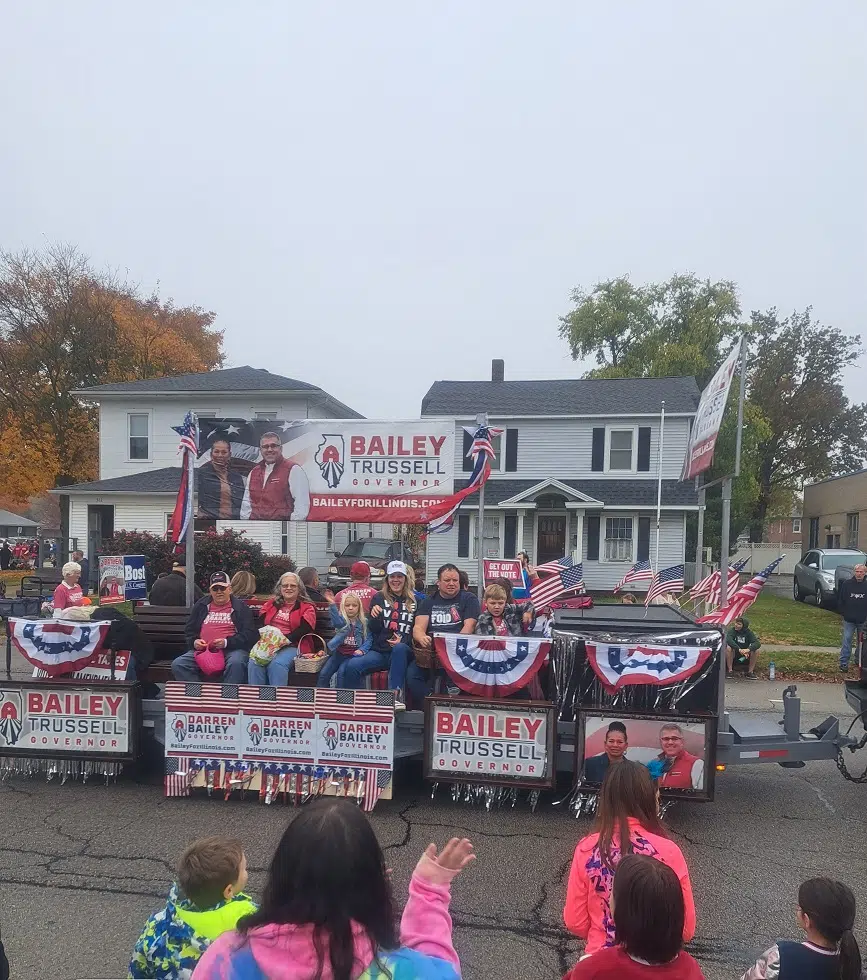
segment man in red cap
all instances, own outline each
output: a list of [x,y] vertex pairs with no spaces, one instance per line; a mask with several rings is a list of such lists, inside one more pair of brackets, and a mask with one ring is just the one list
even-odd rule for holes
[[350,593],[357,595],[363,607],[365,614],[369,613],[371,599],[378,591],[370,585],[370,578],[371,570],[367,561],[359,560],[352,565],[350,571],[350,584],[335,596],[332,592],[327,590],[323,593],[327,601],[335,603],[339,607],[343,595]]

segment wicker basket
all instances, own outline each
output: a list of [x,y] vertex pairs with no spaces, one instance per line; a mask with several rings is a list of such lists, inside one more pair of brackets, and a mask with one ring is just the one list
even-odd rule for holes
[[414,644],[413,649],[414,657],[417,664],[421,667],[427,669],[436,668],[438,665],[438,658],[433,641],[429,648],[423,648]]
[[318,634],[313,633],[303,636],[298,643],[298,655],[294,661],[295,671],[299,673],[318,673],[328,658],[328,654],[326,641]]

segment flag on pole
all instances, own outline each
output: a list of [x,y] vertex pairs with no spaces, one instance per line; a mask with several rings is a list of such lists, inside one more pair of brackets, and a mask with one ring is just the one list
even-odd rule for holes
[[698,623],[710,623],[728,626],[736,619],[740,618],[759,595],[769,577],[786,556],[782,555],[760,572],[754,576],[732,596],[726,606],[698,619]]
[[635,563],[624,575],[614,588],[614,593],[616,593],[625,585],[633,582],[646,581],[650,582],[653,578],[653,572],[650,561],[646,560]]
[[644,605],[648,606],[654,599],[666,594],[679,595],[684,589],[684,563],[664,569],[655,575],[648,590]]
[[547,577],[533,584],[530,590],[530,598],[534,606],[539,609],[548,604],[559,596],[583,587],[583,563],[577,563],[561,569],[555,574]]
[[474,428],[466,427],[466,431],[473,437],[467,456],[475,461],[467,486],[458,491],[437,507],[446,509],[427,524],[426,534],[442,533],[451,529],[456,514],[463,499],[478,490],[487,480],[491,471],[491,462],[495,456],[491,439],[502,434],[503,429],[484,425]]
[[546,572],[557,573],[565,568],[572,567],[574,563],[573,559],[567,555],[562,558],[535,566],[535,572]]
[[[689,590],[689,597],[695,600],[702,598],[712,601],[711,596],[716,596],[715,602],[719,602],[719,588],[721,580],[720,570],[716,569],[697,583]],[[745,558],[730,566],[728,577],[729,588],[727,594],[732,595],[737,588],[739,583],[738,573],[742,570],[749,558]]]
[[180,436],[178,453],[182,454],[183,462],[181,482],[170,524],[171,538],[173,544],[178,547],[185,539],[186,532],[193,519],[193,476],[192,472],[198,452],[199,434],[197,418],[192,412],[187,412],[182,425],[172,427]]

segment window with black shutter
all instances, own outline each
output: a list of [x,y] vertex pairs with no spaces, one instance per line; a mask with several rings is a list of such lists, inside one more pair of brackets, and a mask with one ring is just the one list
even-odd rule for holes
[[462,470],[465,472],[471,472],[473,469],[473,459],[468,455],[472,444],[472,437],[464,428],[463,433],[463,449]]
[[458,557],[469,557],[470,533],[470,518],[469,514],[458,514]]
[[600,531],[600,515],[593,515],[587,517],[586,521],[587,525],[587,550],[586,559],[595,561],[599,559]]
[[637,551],[636,562],[649,560],[650,540],[650,517],[640,517],[638,524],[638,532]]
[[504,531],[504,558],[515,558],[517,549],[517,516],[513,514],[508,514],[505,516]]
[[650,471],[650,457],[651,427],[639,427],[638,434],[638,444],[637,471]]
[[594,427],[592,431],[592,443],[591,470],[595,472],[602,472],[604,468],[605,440],[605,427]]
[[516,428],[508,428],[506,432],[505,467],[505,472],[517,472],[518,431]]

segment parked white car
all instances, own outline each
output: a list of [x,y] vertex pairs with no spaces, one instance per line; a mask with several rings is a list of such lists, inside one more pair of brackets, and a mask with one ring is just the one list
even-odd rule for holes
[[856,564],[867,562],[867,556],[862,552],[852,549],[814,549],[807,552],[795,566],[793,578],[793,595],[795,600],[803,601],[809,596],[813,596],[818,606],[826,605],[836,597],[837,588],[841,582],[851,577]]

